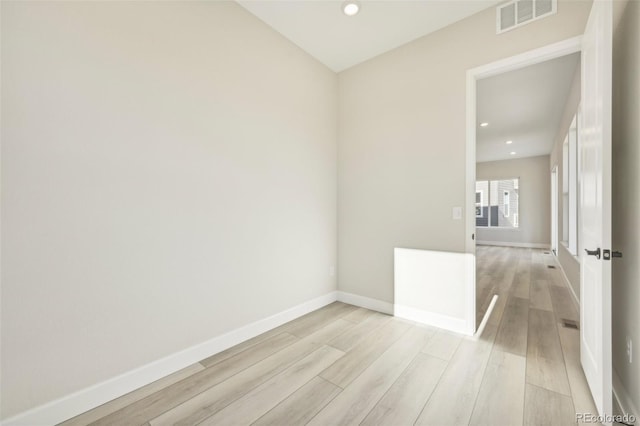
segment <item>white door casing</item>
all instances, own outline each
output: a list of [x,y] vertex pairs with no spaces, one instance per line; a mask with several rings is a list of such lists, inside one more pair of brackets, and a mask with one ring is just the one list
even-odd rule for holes
[[612,2],[608,0],[595,0],[583,38],[582,61],[582,114],[579,149],[581,186],[580,195],[580,244],[584,249],[580,254],[581,273],[580,277],[581,321],[580,334],[581,362],[592,394],[600,415],[612,415],[611,288],[611,261],[601,256],[588,255],[586,250],[611,250],[611,109],[612,87]]
[[558,187],[558,167],[557,165],[553,167],[551,174],[551,226],[551,248],[553,253],[557,256],[558,254]]

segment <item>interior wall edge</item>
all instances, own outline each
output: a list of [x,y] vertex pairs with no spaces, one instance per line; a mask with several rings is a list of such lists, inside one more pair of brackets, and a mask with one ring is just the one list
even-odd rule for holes
[[337,300],[341,302],[387,314],[394,315],[394,305],[391,303],[377,299],[367,297],[339,290],[337,293]]

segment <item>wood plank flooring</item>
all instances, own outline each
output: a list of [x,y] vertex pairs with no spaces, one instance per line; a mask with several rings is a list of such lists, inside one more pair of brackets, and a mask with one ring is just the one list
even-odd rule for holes
[[368,310],[337,302],[254,338],[63,423],[67,426],[92,425],[339,425],[516,425],[575,424],[575,412],[596,412],[579,362],[579,331],[561,326],[561,318],[578,320],[578,311],[557,269],[549,269],[556,259],[540,250],[479,246],[477,251],[479,308],[487,309],[493,295],[498,294],[498,300],[481,335],[471,337],[423,326]]

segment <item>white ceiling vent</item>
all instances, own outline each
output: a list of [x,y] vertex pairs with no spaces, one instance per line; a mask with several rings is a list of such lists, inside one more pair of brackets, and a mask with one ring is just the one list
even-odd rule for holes
[[513,0],[497,7],[497,33],[499,34],[521,26],[542,18],[557,13],[557,0]]

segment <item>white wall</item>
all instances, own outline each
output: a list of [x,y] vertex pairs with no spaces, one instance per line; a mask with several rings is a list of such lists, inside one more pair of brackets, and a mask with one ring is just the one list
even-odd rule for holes
[[[473,253],[457,253],[395,248],[394,253],[394,316],[472,336],[476,330],[475,318],[473,314],[475,305],[474,292],[469,290],[474,286],[475,274],[471,273],[476,265]],[[461,281],[468,285],[459,285]]]
[[572,121],[578,110],[580,102],[581,92],[581,67],[577,66],[574,76],[572,84],[562,115],[559,127],[555,137],[555,143],[550,156],[548,173],[550,174],[554,167],[558,166],[558,179],[559,183],[558,196],[558,229],[557,227],[559,245],[557,254],[559,263],[565,273],[576,296],[580,298],[580,266],[578,258],[571,253],[563,242],[563,213],[565,206],[563,206],[562,186],[563,166],[563,143],[569,131]]
[[511,229],[503,228],[476,228],[477,238],[478,243],[489,242],[526,244],[538,246],[543,245],[550,245],[550,237],[551,233],[550,224],[551,199],[550,188],[549,156],[539,156],[519,159],[476,163],[476,180],[491,180],[519,178],[519,227]]
[[339,74],[339,166],[338,177],[339,199],[339,290],[393,303],[393,248],[398,247],[458,252],[465,252],[465,220],[452,220],[452,207],[465,205],[466,194],[465,175],[466,71],[472,68],[582,34],[591,5],[588,1],[560,1],[556,15],[499,35],[495,34],[495,9],[491,8],[343,72]]
[[2,2],[2,226],[1,409],[3,418],[79,390],[336,289],[328,268],[336,263],[336,166],[337,76],[233,2]]
[[[638,307],[640,299],[640,169],[640,73],[640,1],[629,1],[614,35],[613,64],[613,79],[614,83],[613,100],[613,249],[623,251],[623,259],[614,259],[612,267],[613,275],[612,290],[613,366],[622,386],[615,391],[622,395],[624,408],[640,417],[640,311]],[[633,362],[629,363],[626,352],[626,339],[628,335],[633,341]]]

